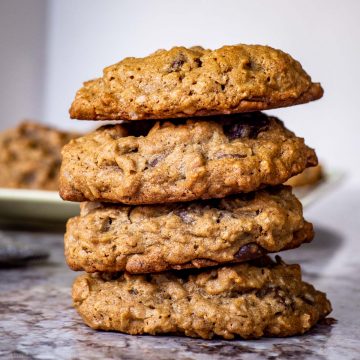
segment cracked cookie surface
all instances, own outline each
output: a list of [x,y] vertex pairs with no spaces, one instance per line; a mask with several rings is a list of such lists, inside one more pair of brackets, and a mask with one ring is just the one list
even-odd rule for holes
[[87,135],[72,141],[64,147],[60,179],[60,194],[64,200],[79,201],[106,201],[133,204],[149,204],[190,201],[199,199],[220,198],[236,193],[253,191],[269,185],[278,185],[301,172],[307,167],[317,165],[317,159],[315,151],[304,144],[304,140],[285,128],[282,122],[275,118],[258,112],[253,113],[211,117],[205,121],[198,119],[158,122],[133,122],[103,127]]
[[89,81],[78,91],[70,109],[71,118],[100,120],[104,119],[121,120],[159,119],[245,112],[295,105],[318,99],[324,94],[319,83],[313,83],[310,77],[302,68],[300,63],[284,52],[267,46],[241,44],[232,46],[225,46],[216,50],[207,50],[200,47],[175,47],[169,50],[159,50],[144,58],[127,58],[104,69],[103,77]]
[[125,270],[131,273],[139,273],[158,272],[170,269],[198,268],[231,262],[243,262],[263,255],[269,252],[275,252],[296,247],[311,240],[313,236],[312,225],[303,219],[301,204],[291,192],[291,187],[280,186],[275,188],[270,188],[253,193],[237,195],[224,199],[192,202],[183,204],[133,206],[104,203],[83,203],[81,207],[81,215],[68,221],[65,237],[65,254],[68,265],[74,270],[84,270],[88,272],[116,272]]
[[74,305],[86,324],[95,329],[124,332],[130,334],[165,334],[169,333],[209,339],[215,336],[230,339],[239,336],[246,339],[257,338],[264,336],[289,336],[302,334],[331,312],[331,305],[325,294],[317,290],[311,285],[302,281],[300,265],[286,265],[277,257],[277,264],[266,257],[251,262],[201,271],[168,272],[157,274],[138,275],[122,274],[90,274],[82,275],[75,280],[72,292]]

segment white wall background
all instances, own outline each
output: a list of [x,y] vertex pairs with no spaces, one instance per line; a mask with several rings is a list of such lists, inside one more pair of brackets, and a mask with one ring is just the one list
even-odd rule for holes
[[[360,108],[360,0],[305,0],[296,2],[285,0],[221,0],[121,0],[71,0],[66,1],[50,0],[48,4],[47,19],[46,66],[41,66],[43,73],[39,73],[39,66],[34,66],[22,75],[23,81],[37,77],[40,85],[31,89],[25,86],[20,98],[15,88],[6,88],[6,96],[0,96],[1,107],[12,121],[27,115],[23,112],[11,112],[15,100],[20,106],[34,97],[33,107],[37,107],[37,112],[28,105],[22,107],[28,110],[30,116],[41,114],[41,119],[63,128],[89,129],[90,124],[69,120],[67,111],[75,93],[83,81],[100,76],[104,66],[114,63],[126,56],[143,56],[159,48],[168,48],[174,45],[202,45],[213,49],[224,44],[245,43],[268,44],[286,51],[301,62],[314,81],[320,81],[325,89],[325,95],[322,100],[306,105],[270,111],[284,120],[288,127],[306,138],[307,143],[316,148],[318,154],[329,166],[341,168],[352,174],[353,180],[360,181],[360,120],[358,103]],[[28,33],[28,24],[22,20],[10,25],[7,31],[13,31],[16,26]],[[14,43],[6,51],[10,62],[19,50]],[[0,74],[2,79],[15,70],[11,66],[6,68],[1,65]],[[33,89],[39,89],[40,97],[42,86],[46,89],[40,106]],[[32,11],[26,16],[36,23],[42,11]],[[32,30],[32,41],[39,42],[44,35]],[[27,60],[30,64],[37,57],[32,45]],[[2,19],[7,17],[1,8],[1,28],[3,28]],[[30,0],[16,1],[26,5]],[[29,90],[29,99],[23,94]]]
[[23,118],[40,118],[43,116],[44,104],[44,93],[46,57],[46,36],[47,4],[46,0],[0,0],[0,79],[1,83],[0,88],[0,130],[10,126]]

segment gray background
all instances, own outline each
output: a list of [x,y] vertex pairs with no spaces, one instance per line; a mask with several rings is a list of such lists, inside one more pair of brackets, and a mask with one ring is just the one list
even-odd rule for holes
[[168,48],[174,45],[202,45],[213,49],[224,44],[245,43],[267,44],[285,50],[301,62],[314,81],[320,81],[325,89],[325,95],[322,100],[306,105],[270,111],[283,119],[289,128],[305,138],[308,144],[315,147],[319,156],[329,168],[339,168],[347,171],[349,180],[360,182],[359,156],[360,152],[359,137],[360,127],[358,105],[360,77],[360,2],[355,0],[305,0],[298,2],[283,0],[257,0],[249,1],[227,0],[186,0],[178,1],[156,0],[100,1],[80,0],[64,1],[24,0],[0,0],[0,77],[2,82],[0,101],[1,111],[0,130],[13,125],[23,118],[33,118],[67,129],[87,130],[94,127],[94,123],[70,121],[67,112],[74,94],[83,81],[99,76],[104,66],[114,63],[126,56],[143,56],[159,48]]

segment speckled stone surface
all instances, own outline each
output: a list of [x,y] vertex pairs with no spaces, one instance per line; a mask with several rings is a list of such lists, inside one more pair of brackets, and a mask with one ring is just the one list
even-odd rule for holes
[[12,236],[28,239],[50,249],[52,255],[48,261],[21,268],[0,270],[0,359],[143,359],[151,360],[176,359],[329,359],[359,359],[360,349],[359,331],[360,327],[360,286],[359,277],[360,269],[358,231],[360,215],[360,187],[344,185],[305,212],[310,221],[315,223],[317,234],[313,242],[298,249],[283,253],[282,257],[289,262],[297,262],[302,265],[305,279],[327,293],[332,302],[334,310],[330,317],[337,319],[337,323],[330,325],[321,324],[305,336],[281,339],[266,339],[250,341],[238,340],[232,341],[214,340],[210,341],[177,337],[132,336],[114,333],[96,332],[85,326],[71,306],[70,285],[77,274],[72,272],[66,267],[63,256],[62,233],[39,233],[26,231],[6,232]]

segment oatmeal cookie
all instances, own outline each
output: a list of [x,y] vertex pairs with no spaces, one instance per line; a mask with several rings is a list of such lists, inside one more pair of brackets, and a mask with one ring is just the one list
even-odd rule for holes
[[291,187],[280,186],[275,188],[269,188],[252,193],[237,195],[223,199],[161,205],[132,206],[107,203],[83,203],[81,207],[81,215],[68,221],[65,237],[65,253],[68,265],[74,270],[84,270],[88,272],[116,272],[125,270],[131,273],[139,273],[158,272],[170,269],[198,268],[230,262],[242,262],[269,253],[296,247],[311,240],[313,236],[313,226],[303,219],[301,204],[291,192]]
[[126,120],[157,119],[224,114],[255,111],[294,105],[318,99],[324,94],[320,83],[313,83],[310,77],[302,68],[299,62],[286,53],[268,46],[239,44],[241,45],[227,46],[214,50],[207,50],[200,47],[175,47],[169,50],[159,50],[144,58],[127,58],[105,69],[101,78],[85,82],[83,87],[78,91],[70,109],[71,118],[97,120],[110,119],[115,120],[122,119]]
[[115,274],[88,274],[80,276],[75,280],[72,293],[74,305],[86,324],[95,329],[118,331],[130,334],[158,334],[169,333],[209,339],[215,336],[231,339],[237,336],[247,339],[269,336],[280,337],[302,334],[331,312],[331,305],[325,294],[317,290],[311,285],[302,281],[300,265],[286,265],[278,257],[276,264],[266,257],[251,262],[201,271],[187,271],[140,275],[131,275],[127,273]]
[[153,124],[149,121],[128,123],[103,127],[85,136],[74,140],[64,147],[60,179],[60,193],[63,199],[74,201],[107,201],[131,204],[149,204],[190,201],[199,199],[220,198],[239,192],[250,192],[271,185],[281,184],[307,167],[317,165],[317,159],[315,151],[304,144],[304,140],[285,128],[280,120],[258,112],[214,117],[205,121],[198,119],[173,122],[167,121]]

